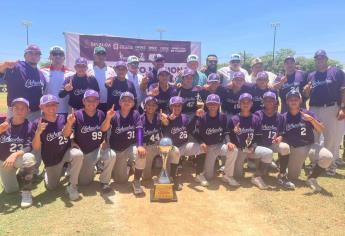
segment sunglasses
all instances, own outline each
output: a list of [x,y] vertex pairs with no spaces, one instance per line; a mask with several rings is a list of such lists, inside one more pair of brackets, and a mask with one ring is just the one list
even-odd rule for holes
[[240,62],[240,60],[234,60],[230,62],[233,64],[239,64]]
[[64,53],[60,52],[52,52],[52,54],[51,52],[52,56],[58,56],[63,57],[64,55]]
[[101,55],[102,56],[106,55],[106,52],[99,52],[95,54],[97,55]]

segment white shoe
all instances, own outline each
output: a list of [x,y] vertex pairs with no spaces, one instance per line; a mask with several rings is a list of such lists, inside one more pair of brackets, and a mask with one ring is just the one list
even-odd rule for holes
[[311,178],[307,180],[307,184],[315,191],[313,192],[320,192],[322,191],[322,187],[320,186],[315,178]]
[[132,183],[134,194],[137,195],[142,194],[144,192],[141,186],[140,180],[133,180],[133,183]]
[[66,189],[69,195],[69,199],[72,201],[75,201],[79,199],[80,197],[80,195],[77,189],[77,187],[72,187],[74,186],[70,185],[66,187],[68,188]]
[[258,177],[252,177],[251,179],[251,183],[258,187],[259,189],[263,190],[267,190],[269,188],[260,176],[256,176]]
[[23,208],[28,208],[28,207],[32,206],[33,203],[32,198],[31,191],[22,191],[22,195],[21,206]]
[[195,180],[197,182],[201,184],[201,186],[206,187],[209,185],[209,184],[204,175],[202,174],[198,174],[200,175],[196,175]]
[[222,178],[223,182],[225,182],[229,184],[229,186],[234,187],[239,187],[240,185],[241,184],[232,177],[229,177],[224,175]]

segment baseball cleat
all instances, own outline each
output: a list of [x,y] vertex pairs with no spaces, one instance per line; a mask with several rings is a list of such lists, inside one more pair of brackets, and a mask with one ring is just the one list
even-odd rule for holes
[[326,170],[326,174],[329,176],[335,176],[336,174],[336,167],[332,167],[334,166],[330,167]]
[[72,187],[74,186],[70,185],[66,187],[68,188],[66,189],[69,195],[69,199],[72,201],[75,201],[79,199],[80,197],[80,195],[77,189],[77,187]]
[[134,194],[137,195],[142,194],[144,192],[141,186],[140,180],[133,180],[133,183],[132,183]]
[[284,176],[279,176],[278,179],[278,184],[284,188],[290,190],[295,190],[295,186],[294,183],[293,183],[288,179],[286,175],[282,175]]
[[266,190],[270,188],[266,185],[266,184],[262,178],[262,177],[259,176],[255,177],[253,176],[251,179],[251,183],[258,187],[261,190]]
[[322,191],[322,187],[320,186],[315,178],[309,178],[307,181],[308,186],[312,188],[314,191],[315,192],[320,192]]
[[201,184],[201,186],[206,187],[209,185],[209,184],[204,175],[202,173],[198,175],[196,175],[195,180],[197,182]]
[[336,159],[335,162],[335,164],[339,167],[345,166],[345,161],[341,159]]
[[28,207],[32,206],[33,202],[32,198],[31,191],[22,191],[22,195],[21,206],[23,208],[28,208]]
[[239,187],[240,185],[241,184],[232,177],[229,177],[224,175],[222,178],[222,181],[226,183],[228,183],[229,186],[234,187]]
[[105,183],[101,183],[101,190],[102,194],[107,194],[111,192],[112,190],[109,184]]

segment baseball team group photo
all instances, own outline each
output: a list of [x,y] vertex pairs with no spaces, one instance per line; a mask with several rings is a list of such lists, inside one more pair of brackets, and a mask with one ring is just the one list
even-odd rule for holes
[[[64,32],[64,43],[51,37],[44,43],[34,37],[29,38],[29,31],[36,26],[25,20],[26,44],[17,44],[21,55],[2,55],[0,62],[0,81],[3,87],[0,97],[0,235],[14,234],[47,235],[101,234],[110,235],[213,235],[342,235],[345,228],[345,151],[345,76],[341,57],[335,54],[329,43],[318,42],[307,56],[278,44],[280,23],[275,21],[271,26],[274,51],[256,56],[239,47],[224,49],[226,53],[203,45],[205,39],[187,41],[162,39],[166,29],[156,29],[161,39]],[[251,44],[261,47],[254,40]]]

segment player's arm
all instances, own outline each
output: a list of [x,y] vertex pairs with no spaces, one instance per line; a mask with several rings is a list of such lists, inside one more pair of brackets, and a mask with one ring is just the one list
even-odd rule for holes
[[45,129],[48,123],[42,122],[42,120],[41,118],[37,124],[37,129],[36,127],[34,137],[32,143],[32,148],[36,151],[38,151],[41,147],[41,135],[42,133]]
[[107,111],[106,117],[102,123],[100,128],[102,132],[107,132],[109,129],[111,125],[112,118],[116,115],[115,107],[114,103],[111,108]]
[[310,122],[313,126],[313,127],[318,133],[322,133],[324,129],[325,128],[323,124],[311,115],[308,114],[301,111],[303,121],[304,120]]
[[14,68],[14,67],[17,63],[19,61],[4,61],[6,62],[1,62],[0,65],[0,74],[4,74],[5,73],[7,69],[11,69]]
[[11,168],[13,167],[16,160],[18,158],[22,157],[24,154],[25,153],[24,150],[19,150],[15,152],[10,154],[7,158],[3,163],[3,168]]
[[68,115],[66,124],[65,125],[63,129],[63,136],[66,138],[70,137],[72,135],[73,131],[73,127],[76,120],[75,113],[74,114],[74,109],[72,109],[72,113]]

